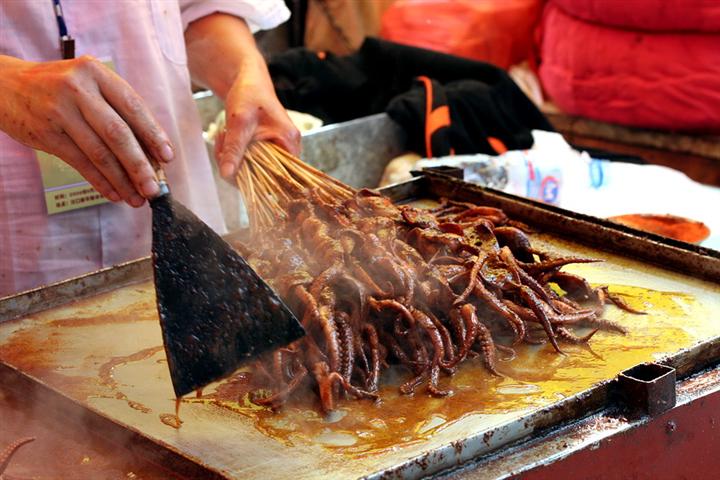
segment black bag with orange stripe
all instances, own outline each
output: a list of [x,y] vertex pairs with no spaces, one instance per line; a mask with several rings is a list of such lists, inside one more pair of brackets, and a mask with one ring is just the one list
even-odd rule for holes
[[356,54],[342,57],[312,51],[302,48],[293,49],[273,57],[269,63],[270,72],[279,98],[285,107],[317,116],[327,123],[336,123],[385,111],[406,130],[408,138],[408,149],[427,157],[474,153],[501,153],[506,150],[531,148],[533,142],[530,130],[536,129],[553,131],[551,124],[514,82],[504,70],[490,64],[368,37]]

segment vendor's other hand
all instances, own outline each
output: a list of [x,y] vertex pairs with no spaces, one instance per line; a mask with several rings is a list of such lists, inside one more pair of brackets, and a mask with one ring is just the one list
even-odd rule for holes
[[293,154],[299,155],[301,147],[301,138],[300,134],[276,96],[272,81],[262,57],[258,54],[247,59],[228,92],[225,103],[226,113],[226,130],[217,137],[215,144],[215,154],[222,176],[226,178],[233,176],[241,163],[247,147],[252,141],[261,140],[271,141]]
[[123,200],[134,207],[142,206],[144,198],[153,198],[158,192],[157,177],[142,147],[159,160],[170,161],[174,155],[169,139],[142,100],[124,80],[97,60],[88,56],[75,59],[40,63],[23,61],[12,57],[0,56],[0,128],[16,140],[28,146],[56,155],[80,172],[104,197],[114,202]]

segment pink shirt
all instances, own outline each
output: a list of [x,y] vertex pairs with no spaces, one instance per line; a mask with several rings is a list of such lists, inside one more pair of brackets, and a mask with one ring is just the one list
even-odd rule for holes
[[[88,0],[61,0],[69,33],[76,39],[76,55],[90,54],[101,59],[112,58],[118,74],[128,81],[144,100],[169,135],[176,149],[176,157],[166,170],[173,195],[215,229],[225,231],[206,149],[202,139],[200,119],[191,95],[191,87],[183,36],[184,29],[192,21],[217,11],[233,14],[245,19],[253,30],[272,28],[288,19],[289,13],[282,0],[126,0],[110,1]],[[39,168],[33,151],[0,132],[0,297],[150,254],[151,213],[147,205],[135,210],[124,204],[108,204],[52,215],[47,214]],[[0,54],[36,61],[60,60],[58,28],[51,0],[0,0]]]

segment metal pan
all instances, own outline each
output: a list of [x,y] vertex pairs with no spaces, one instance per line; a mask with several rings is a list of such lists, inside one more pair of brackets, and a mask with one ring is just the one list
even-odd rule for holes
[[618,373],[650,359],[674,366],[680,378],[720,358],[720,325],[712,321],[713,310],[720,308],[720,260],[716,252],[662,239],[603,221],[469,185],[459,180],[431,173],[385,190],[397,202],[447,197],[501,207],[511,216],[544,232],[531,239],[546,248],[607,259],[581,272],[595,283],[604,283],[642,297],[656,312],[641,320],[613,311],[607,312],[632,327],[628,336],[598,334],[592,343],[593,353],[577,347],[565,358],[542,348],[518,353],[522,358],[502,366],[507,377],[492,380],[480,366],[467,361],[449,382],[456,394],[447,399],[433,399],[419,394],[414,398],[402,398],[391,384],[382,390],[383,404],[376,406],[357,401],[345,401],[335,417],[319,418],[311,396],[276,415],[214,392],[242,389],[242,376],[232,384],[210,386],[201,399],[190,399],[181,405],[182,428],[176,429],[162,422],[161,417],[174,414],[174,398],[162,352],[148,261],[142,260],[0,300],[0,368],[19,389],[35,388],[38,396],[82,416],[87,415],[118,435],[129,434],[128,441],[157,461],[167,457],[170,467],[193,475],[235,478],[417,478],[452,467],[548,428],[604,408],[610,400],[610,386]]

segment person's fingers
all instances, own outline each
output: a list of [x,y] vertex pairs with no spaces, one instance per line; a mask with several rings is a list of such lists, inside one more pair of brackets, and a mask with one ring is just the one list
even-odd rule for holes
[[277,102],[276,107],[269,112],[269,119],[268,124],[273,126],[272,130],[274,134],[273,141],[286,150],[296,156],[300,154],[302,145],[300,132],[290,118],[286,110]]
[[87,157],[78,146],[74,143],[72,139],[65,134],[57,133],[59,134],[53,134],[51,139],[55,154],[75,169],[104,197],[113,202],[117,202],[121,201],[121,197],[104,176]]
[[222,149],[224,142],[226,131],[224,128],[218,132],[215,136],[214,141],[214,157],[219,168],[220,162],[220,153]]
[[301,151],[301,136],[299,131],[293,126],[289,128],[273,126],[271,127],[258,127],[258,129],[253,137],[254,140],[265,140],[276,144],[295,156],[299,155]]
[[278,139],[279,144],[289,152],[296,156],[299,156],[302,150],[302,138],[299,130],[293,125],[293,126],[282,135]]
[[[105,145],[119,162],[118,167],[123,168],[138,193],[142,194],[146,198],[154,198],[159,192],[159,188],[156,175],[147,158],[145,153],[128,125],[102,97],[90,95],[84,98],[79,104],[80,110],[88,125],[94,130]],[[100,161],[111,160],[110,156],[99,156]],[[97,158],[90,157],[94,162]],[[94,146],[99,149],[98,145]]]
[[219,159],[220,174],[227,179],[236,173],[247,147],[255,132],[258,122],[257,114],[254,109],[237,109],[231,112],[229,111],[226,118],[226,131],[218,159]]
[[83,153],[110,184],[120,197],[133,207],[139,207],[144,203],[144,199],[138,194],[138,190],[130,179],[126,170],[103,140],[86,121],[78,110],[65,112],[66,118],[64,129]]
[[142,99],[125,80],[110,70],[102,69],[97,76],[101,94],[132,130],[136,137],[155,159],[165,162],[169,162],[175,157],[174,150],[167,134],[157,121]]

